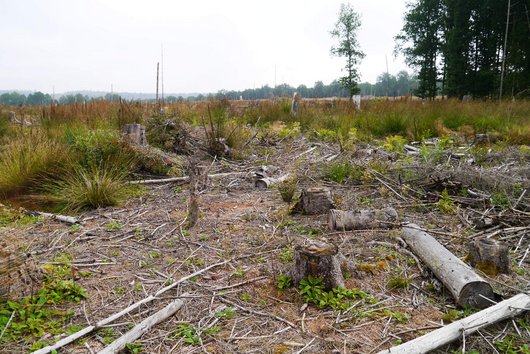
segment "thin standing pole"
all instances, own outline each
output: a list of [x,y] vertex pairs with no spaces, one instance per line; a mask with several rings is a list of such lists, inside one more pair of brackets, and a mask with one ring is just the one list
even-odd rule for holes
[[157,61],[157,66],[156,83],[156,103],[158,106],[159,102],[159,64]]
[[508,5],[507,14],[506,25],[504,43],[503,51],[503,55],[501,69],[500,89],[499,92],[499,100],[503,99],[502,98],[503,90],[503,85],[505,66],[506,53],[507,45],[507,41],[509,22],[509,18],[511,6],[511,0],[508,0]]

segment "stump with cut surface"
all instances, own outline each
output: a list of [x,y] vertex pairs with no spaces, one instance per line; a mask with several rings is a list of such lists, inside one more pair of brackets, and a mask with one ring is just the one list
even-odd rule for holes
[[146,128],[139,124],[126,124],[123,128],[124,140],[131,144],[143,146],[148,144],[147,143],[145,129]]
[[506,244],[500,241],[484,238],[482,239],[475,239],[469,244],[470,254],[470,262],[472,266],[482,271],[490,276],[495,276],[501,273],[509,274],[510,270],[509,250]]
[[299,284],[300,281],[306,279],[310,276],[314,278],[321,278],[326,290],[339,287],[344,287],[344,278],[341,269],[340,262],[341,256],[336,245],[318,241],[311,240],[306,244],[295,247],[294,262],[294,267],[291,271],[291,275],[295,284]]
[[328,188],[318,187],[310,187],[302,190],[301,194],[300,199],[297,203],[293,209],[293,212],[308,215],[326,214],[331,209],[334,207],[334,204],[331,197],[331,193]]
[[388,207],[383,209],[361,209],[349,211],[345,211],[333,209],[329,210],[328,223],[331,230],[340,230],[344,231],[351,230],[369,229],[376,228],[391,228],[397,220],[398,216],[397,212],[393,207]]

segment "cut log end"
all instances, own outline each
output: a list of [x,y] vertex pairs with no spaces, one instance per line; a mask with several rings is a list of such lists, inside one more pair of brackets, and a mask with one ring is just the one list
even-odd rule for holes
[[483,309],[489,307],[496,302],[492,301],[495,297],[491,286],[489,283],[481,281],[475,281],[466,284],[460,291],[458,300],[458,304],[463,307],[470,307],[474,308]]

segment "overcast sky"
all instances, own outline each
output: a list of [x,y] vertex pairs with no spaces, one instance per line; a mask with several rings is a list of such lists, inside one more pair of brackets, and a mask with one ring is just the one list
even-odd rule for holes
[[[302,84],[312,86],[318,79],[326,84],[341,76],[344,59],[332,57],[330,51],[333,41],[329,33],[337,19],[342,0],[271,0],[263,1],[241,0],[185,0],[0,0],[0,89],[36,90],[51,93],[54,86],[57,93],[73,90],[91,90],[110,91],[112,85],[115,92],[155,92],[156,64],[160,59],[163,46],[164,88],[165,93],[216,92],[221,89],[236,90],[285,83],[295,86]],[[359,35],[360,45],[366,56],[359,68],[362,81],[375,82],[376,77],[386,70],[385,55],[387,56],[390,74],[406,68],[401,57],[393,57],[394,37],[401,29],[406,0],[351,0],[353,7],[361,15],[362,25]]]

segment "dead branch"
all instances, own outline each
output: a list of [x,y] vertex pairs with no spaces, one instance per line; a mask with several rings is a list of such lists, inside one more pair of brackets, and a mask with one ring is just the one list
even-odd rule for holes
[[113,354],[117,353],[125,347],[127,343],[132,343],[150,330],[154,326],[170,317],[178,311],[184,304],[183,300],[178,299],[144,320],[139,324],[113,342],[108,346],[99,352],[99,354]]
[[394,353],[402,353],[406,354],[425,353],[440,347],[462,337],[463,334],[468,335],[477,331],[482,328],[505,319],[514,317],[530,309],[530,296],[526,294],[522,293],[503,301],[487,309],[481,311],[422,336],[410,341],[395,347],[381,351],[377,354]]
[[[184,183],[189,181],[189,176],[185,176],[183,177],[175,177],[160,179],[140,180],[136,181],[132,181],[126,182],[129,184],[146,184],[169,183],[176,183],[180,182]],[[208,179],[222,178],[232,176],[239,176],[246,175],[248,172],[227,172],[229,173],[224,173],[212,174],[208,175]]]

